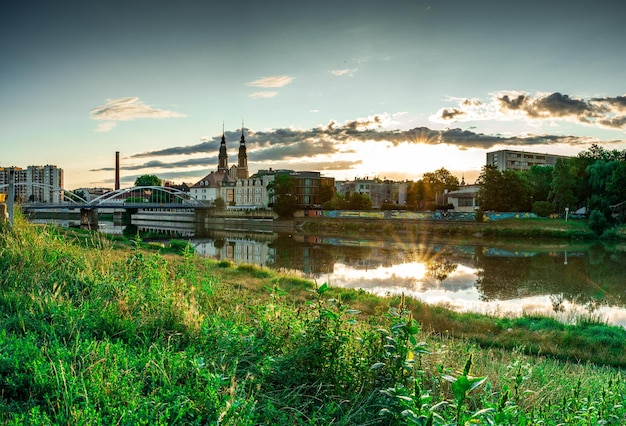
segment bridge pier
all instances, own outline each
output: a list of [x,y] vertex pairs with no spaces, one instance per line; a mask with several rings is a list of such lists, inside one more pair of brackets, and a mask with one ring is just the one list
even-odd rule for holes
[[80,209],[80,228],[87,230],[98,230],[98,209]]

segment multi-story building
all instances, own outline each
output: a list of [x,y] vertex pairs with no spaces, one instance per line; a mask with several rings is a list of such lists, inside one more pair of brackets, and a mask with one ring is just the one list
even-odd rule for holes
[[[46,165],[44,166],[29,166],[25,169],[14,167],[15,173],[15,185],[14,189],[16,198],[29,202],[58,203],[63,200],[63,170],[54,165]],[[0,185],[4,185],[9,183],[9,168],[0,168]],[[8,195],[8,187],[2,187],[1,191]]]
[[488,152],[486,155],[486,165],[491,166],[495,166],[498,170],[502,172],[506,170],[529,170],[531,166],[535,165],[544,166],[554,166],[559,158],[567,159],[572,157],[543,153],[539,153],[522,151],[504,150],[500,150],[498,151]]
[[369,196],[372,201],[373,208],[379,208],[386,204],[404,205],[406,202],[406,196],[408,187],[408,183],[404,182],[396,182],[388,180],[372,179],[364,178],[366,179],[355,178],[355,180],[343,182],[337,186],[337,192],[348,199],[353,193],[361,193]]
[[238,180],[235,185],[235,205],[242,207],[247,206],[259,208],[267,208],[270,203],[269,193],[267,189],[268,184],[274,180],[276,174],[262,173],[258,173],[248,178]]

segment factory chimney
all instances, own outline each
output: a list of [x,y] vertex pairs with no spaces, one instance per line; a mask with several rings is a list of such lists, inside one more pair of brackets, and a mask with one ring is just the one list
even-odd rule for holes
[[115,190],[119,190],[120,188],[120,172],[119,155],[119,151],[116,151],[116,155],[115,172]]

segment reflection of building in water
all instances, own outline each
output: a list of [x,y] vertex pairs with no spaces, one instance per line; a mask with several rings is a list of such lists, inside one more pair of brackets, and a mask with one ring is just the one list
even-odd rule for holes
[[200,255],[213,258],[219,260],[230,260],[236,263],[248,263],[266,267],[270,261],[274,256],[274,248],[270,247],[269,241],[256,241],[252,239],[240,238],[219,238],[210,240],[196,240],[194,243],[195,252]]

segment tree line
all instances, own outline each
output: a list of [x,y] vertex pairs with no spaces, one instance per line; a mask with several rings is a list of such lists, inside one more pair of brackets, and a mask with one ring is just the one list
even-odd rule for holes
[[576,157],[558,159],[554,167],[533,165],[526,171],[505,170],[503,173],[493,166],[484,166],[477,181],[480,186],[477,198],[482,210],[523,212],[530,211],[544,217],[553,214],[563,215],[565,211],[574,212],[584,207],[589,217],[590,225],[598,230],[603,229],[612,222],[623,219],[615,207],[626,201],[626,151],[609,150],[593,144],[589,149],[580,153]]

